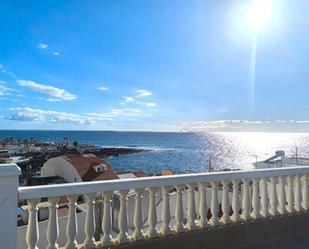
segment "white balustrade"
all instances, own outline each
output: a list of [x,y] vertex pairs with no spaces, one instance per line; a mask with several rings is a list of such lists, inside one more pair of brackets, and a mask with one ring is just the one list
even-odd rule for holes
[[[170,224],[174,224],[173,231],[177,233],[184,232],[184,217],[183,196],[185,192],[187,199],[187,214],[186,230],[192,230],[196,228],[196,224],[200,228],[238,222],[242,220],[249,220],[272,217],[275,215],[308,210],[308,180],[309,168],[308,166],[275,169],[217,172],[159,177],[158,176],[135,179],[128,179],[108,181],[65,184],[19,188],[19,198],[28,201],[29,218],[26,239],[28,249],[38,249],[39,232],[38,225],[38,204],[41,198],[47,197],[49,205],[49,217],[47,233],[48,244],[43,248],[52,249],[57,249],[58,228],[57,207],[57,202],[60,196],[67,196],[69,211],[67,221],[66,233],[67,241],[63,246],[67,249],[106,247],[129,242],[128,233],[128,219],[133,222],[131,241],[142,240],[144,237],[153,238],[158,236],[157,226],[161,227],[161,235],[171,234]],[[85,239],[83,245],[77,245],[76,239],[77,235],[77,225],[76,202],[79,195],[84,195],[87,205],[84,231],[80,231]],[[95,223],[94,218],[94,201],[97,194],[103,193],[103,210],[102,229],[103,233],[97,245],[94,240]],[[119,199],[119,209],[114,212],[118,215],[118,230],[113,230],[112,225],[111,199],[115,200]],[[127,198],[130,190],[130,196],[134,197],[132,217],[128,217],[127,204]],[[162,223],[157,221],[157,208],[162,208]],[[198,216],[196,210],[195,203],[196,187],[198,187]],[[148,213],[144,221],[142,212],[145,203],[148,208]],[[207,220],[208,210],[208,203],[210,203],[211,218]],[[162,194],[162,200],[155,195],[160,190]],[[232,215],[230,215],[230,195],[232,204]],[[171,192],[172,186],[176,187],[176,192]],[[223,211],[220,220],[218,216],[220,211]],[[218,199],[218,191],[223,198]],[[111,234],[116,234],[113,240]],[[146,235],[142,234],[144,228]],[[171,218],[171,213],[176,215]]]
[[105,247],[112,245],[111,226],[111,213],[110,209],[111,205],[111,200],[112,192],[104,192],[103,195],[104,200],[103,201],[103,215],[102,228],[103,234],[101,238],[101,244],[104,248]]
[[200,195],[199,210],[200,218],[198,224],[198,225],[200,228],[204,228],[207,227],[207,216],[208,210],[207,205],[206,188],[206,183],[199,183],[199,191]]
[[229,185],[228,187],[229,182],[227,181],[223,181],[222,184],[222,212],[223,214],[220,220],[221,223],[226,224],[230,222],[229,211],[230,211],[229,200]]
[[287,209],[288,213],[290,213],[294,212],[295,208],[294,210],[294,201],[293,184],[293,176],[291,175],[290,174],[287,178]]
[[295,210],[299,212],[300,211],[302,210],[301,203],[301,188],[300,175],[296,175],[295,178],[295,204],[294,204],[295,206]]
[[50,197],[48,200],[49,217],[47,231],[47,236],[48,244],[47,249],[58,249],[59,247],[57,243],[57,241],[59,234],[58,215],[57,209],[58,207],[57,203],[59,200],[59,198],[57,197]]
[[169,195],[170,187],[168,186],[163,186],[162,189],[162,199],[163,203],[162,208],[162,223],[161,234],[164,235],[170,234],[171,232],[170,225],[169,227],[170,221],[170,210]]
[[95,230],[94,213],[94,202],[96,195],[97,194],[91,193],[90,194],[86,194],[87,206],[87,210],[85,222],[85,235],[86,237],[84,243],[84,249],[91,249],[95,248],[95,243],[94,234]]
[[77,249],[77,243],[76,238],[78,230],[77,224],[76,213],[76,202],[78,198],[78,195],[71,195],[67,197],[69,201],[68,208],[69,206],[68,219],[66,231],[67,238],[66,249]]
[[302,177],[302,207],[304,210],[308,210],[308,175],[306,174],[305,173]]
[[269,211],[272,216],[274,216],[278,214],[277,205],[277,191],[276,187],[277,185],[277,181],[276,177],[271,177],[270,180],[270,211]]
[[28,199],[28,212],[29,214],[27,231],[26,238],[28,249],[38,249],[37,244],[39,237],[38,218],[38,209],[37,204],[39,203],[40,199]]
[[242,209],[241,219],[246,220],[250,219],[250,206],[251,208],[250,201],[249,184],[249,180],[247,179],[243,179],[243,188]]
[[120,244],[123,243],[128,242],[128,236],[127,229],[128,231],[127,222],[127,197],[128,191],[126,190],[121,190],[120,192],[119,190],[120,198],[120,207],[118,225],[119,229],[119,233],[117,238],[117,242]]
[[133,239],[136,240],[140,240],[143,238],[142,225],[142,208],[141,204],[142,194],[142,189],[135,189],[135,202],[134,219],[134,223],[135,229],[133,235]]
[[260,213],[262,217],[267,217],[269,215],[268,206],[268,188],[267,179],[266,177],[262,177],[260,181],[261,189],[261,209]]
[[156,202],[156,194],[157,188],[153,187],[150,187],[149,190],[149,204],[148,217],[149,229],[147,234],[146,235],[147,237],[152,238],[156,237],[158,234],[156,227],[157,221]]
[[212,215],[209,221],[209,224],[213,226],[215,226],[219,224],[218,211],[219,213],[218,198],[218,183],[213,181],[212,183],[211,181],[211,193],[212,191],[211,198],[211,215]]
[[286,200],[285,181],[285,177],[281,176],[279,178],[279,183],[278,200],[278,212],[281,214],[285,214],[287,210],[286,209]]
[[240,209],[239,192],[239,181],[237,180],[232,180],[233,186],[233,190],[232,205],[233,213],[231,217],[231,219],[233,222],[237,222],[240,221],[240,217],[239,213]]
[[183,206],[182,196],[183,194],[183,186],[181,185],[175,185],[177,193],[176,199],[175,216],[175,223],[174,230],[177,232],[181,232],[184,230],[183,219],[184,221]]
[[251,217],[254,219],[256,219],[260,217],[259,209],[260,207],[259,189],[259,180],[258,178],[254,178],[252,181],[252,208]]
[[188,221],[186,225],[186,228],[189,230],[193,230],[196,228],[195,221],[196,212],[195,203],[195,188],[194,184],[189,184],[188,187]]

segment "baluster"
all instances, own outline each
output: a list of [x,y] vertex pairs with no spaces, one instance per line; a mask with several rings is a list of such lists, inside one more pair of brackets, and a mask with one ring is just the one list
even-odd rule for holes
[[212,216],[210,220],[209,219],[209,224],[212,224],[210,225],[215,226],[219,224],[218,214],[219,210],[218,203],[218,195],[217,197],[218,183],[216,182],[211,182],[212,189],[211,206],[211,212]]
[[208,210],[207,207],[206,190],[206,183],[199,183],[200,200],[199,205],[199,210],[200,218],[198,224],[198,225],[200,228],[204,228],[207,227],[207,214]]
[[243,188],[242,209],[241,219],[246,220],[250,219],[250,204],[249,187],[249,180],[247,179],[243,179]]
[[277,202],[278,204],[277,197],[277,191],[276,187],[277,183],[277,178],[273,176],[274,177],[270,177],[270,209],[269,213],[273,216],[274,216],[278,214],[277,207]]
[[301,188],[300,175],[296,175],[295,178],[295,210],[299,212],[300,211],[302,210],[301,203]]
[[232,180],[233,188],[233,194],[232,205],[233,213],[231,217],[231,219],[233,222],[237,222],[240,221],[240,217],[239,212],[240,208],[239,193],[239,181],[235,180]]
[[85,235],[86,237],[84,241],[84,249],[90,249],[95,248],[95,240],[93,236],[94,236],[95,229],[94,214],[94,200],[96,196],[95,192],[90,194],[86,194],[87,206],[87,210],[85,222]]
[[158,234],[156,227],[157,222],[156,205],[156,191],[157,189],[153,187],[151,187],[147,190],[149,190],[149,204],[148,217],[149,229],[146,236],[149,238],[153,238],[157,236]]
[[186,228],[189,230],[193,230],[196,228],[195,221],[196,212],[195,203],[195,196],[194,198],[195,192],[195,187],[193,184],[189,184],[188,187],[188,223],[186,224]]
[[286,212],[286,202],[285,185],[285,178],[284,176],[280,176],[279,179],[279,183],[278,200],[278,212],[281,214],[285,214]]
[[260,212],[262,217],[267,217],[269,215],[268,208],[268,197],[267,182],[267,178],[263,177],[262,177],[260,181],[261,187],[261,212]]
[[308,210],[308,177],[305,173],[302,177],[302,207],[304,210]]
[[111,226],[111,214],[110,210],[111,204],[111,197],[113,193],[114,192],[104,192],[103,195],[104,200],[103,201],[103,215],[102,228],[103,234],[101,238],[101,243],[102,247],[106,247],[112,245]]
[[139,240],[143,239],[142,224],[142,210],[141,203],[142,195],[141,197],[142,191],[142,189],[136,189],[134,190],[135,194],[135,202],[134,219],[134,223],[135,229],[133,235],[133,239],[135,240]]
[[68,214],[66,232],[67,238],[66,249],[77,249],[77,244],[76,237],[78,229],[77,225],[76,214],[76,202],[78,198],[78,195],[71,195],[66,197],[69,201],[69,205],[68,203],[69,210]]
[[230,222],[229,211],[230,208],[229,203],[229,197],[228,186],[229,182],[227,181],[222,181],[222,210],[223,214],[220,220],[221,223],[226,224]]
[[119,190],[120,196],[120,208],[118,224],[119,228],[119,233],[117,238],[117,242],[120,244],[123,243],[128,242],[127,223],[127,197],[128,191],[126,190],[121,190],[120,192]]
[[161,234],[164,235],[170,234],[171,230],[170,229],[169,222],[170,224],[170,212],[169,195],[169,186],[163,186],[162,189],[162,197],[163,201],[162,208],[162,219],[163,225],[161,229]]
[[28,205],[28,212],[29,214],[27,231],[26,238],[28,249],[38,249],[37,244],[37,243],[39,239],[39,235],[38,218],[38,210],[37,204],[39,203],[40,199],[29,199],[28,201],[27,199]]
[[287,204],[288,202],[287,209],[288,213],[290,213],[294,212],[294,204],[293,187],[293,176],[289,175],[287,178]]
[[59,234],[58,217],[58,213],[57,211],[58,207],[57,203],[59,200],[59,198],[57,197],[51,197],[53,198],[48,198],[48,203],[49,215],[47,231],[47,238],[48,244],[47,249],[57,249],[59,248],[57,242],[57,241]]
[[176,201],[175,216],[175,223],[174,230],[177,232],[182,232],[184,228],[183,223],[184,216],[183,213],[183,207],[182,196],[183,186],[181,185],[176,185],[175,187],[177,191]]
[[255,219],[258,219],[260,217],[259,208],[260,207],[259,202],[260,202],[259,195],[259,179],[253,179],[252,188],[253,193],[252,194],[252,205],[253,209],[251,213],[251,217]]

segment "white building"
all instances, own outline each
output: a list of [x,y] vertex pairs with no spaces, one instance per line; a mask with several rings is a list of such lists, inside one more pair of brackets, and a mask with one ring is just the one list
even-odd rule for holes
[[117,174],[113,170],[111,166],[103,159],[99,158],[92,154],[85,154],[81,155],[69,155],[52,158],[47,161],[44,165],[41,170],[41,174],[43,177],[52,176],[59,176],[63,178],[68,182],[77,182],[92,181],[107,180],[118,179]]

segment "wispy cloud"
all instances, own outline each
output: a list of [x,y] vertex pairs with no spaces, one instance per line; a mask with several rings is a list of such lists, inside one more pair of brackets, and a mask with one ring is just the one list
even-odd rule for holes
[[124,102],[127,103],[135,102],[135,98],[133,97],[123,97]]
[[48,45],[43,43],[39,43],[37,47],[40,49],[47,49],[48,47]]
[[59,88],[53,86],[40,84],[34,81],[29,80],[25,80],[19,79],[17,81],[20,86],[26,87],[32,90],[43,93],[52,97],[63,100],[73,100],[77,98],[75,94],[70,93],[63,89]]
[[10,89],[5,86],[4,83],[6,82],[0,81],[0,96],[10,95],[9,94]]
[[137,98],[142,97],[146,97],[152,95],[152,92],[148,90],[142,89],[137,90],[135,91],[136,95],[136,97],[139,97]]
[[89,124],[93,124],[94,120],[86,116],[79,115],[71,113],[52,111],[54,110],[48,110],[36,109],[28,107],[19,107],[17,108],[11,108],[10,110],[16,112],[11,115],[7,117],[4,117],[4,119],[19,121],[37,121],[44,122],[65,123],[71,123],[83,125]]
[[51,53],[55,56],[60,56],[60,52],[56,51],[54,51]]
[[147,105],[145,106],[150,107],[155,107],[157,104],[154,102],[149,102],[145,104]]
[[5,81],[0,81],[0,96],[7,96],[12,94],[12,92],[16,92],[17,90],[10,88],[5,85]]
[[87,113],[86,115],[95,119],[100,120],[113,120],[114,118],[127,117],[137,117],[142,115],[143,114],[142,110],[134,108],[125,108],[121,109],[119,108],[115,108],[107,112],[97,113]]
[[105,86],[100,86],[96,89],[103,91],[105,91],[109,90],[109,87]]
[[51,110],[45,110],[36,108],[28,107],[18,107],[16,108],[9,108],[12,114],[2,118],[4,119],[18,121],[36,121],[43,122],[66,123],[74,123],[78,124],[83,125],[93,124],[99,121],[109,121],[121,118],[132,118],[142,116],[143,114],[142,110],[134,108],[125,108],[121,109],[115,108],[110,110],[110,111],[98,113],[88,113],[80,115],[72,113],[62,112]]
[[187,131],[204,132],[229,131],[277,131],[288,130],[292,131],[294,129],[298,130],[304,126],[308,127],[309,123],[309,120],[212,120],[210,121],[198,121],[194,122],[184,123],[183,130]]

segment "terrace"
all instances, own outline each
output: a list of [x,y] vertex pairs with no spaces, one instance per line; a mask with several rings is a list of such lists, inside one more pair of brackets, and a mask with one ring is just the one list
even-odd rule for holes
[[[86,249],[111,248],[192,248],[196,249],[227,248],[256,248],[269,246],[276,242],[281,242],[283,248],[288,245],[295,245],[296,241],[305,246],[306,240],[303,236],[309,229],[308,196],[308,181],[309,167],[298,167],[271,169],[238,171],[204,173],[116,180],[39,186],[31,187],[18,187],[18,177],[20,170],[16,165],[5,165],[0,167],[0,246],[9,249],[21,249],[20,241],[25,240],[27,249],[82,248]],[[29,217],[25,236],[18,232],[16,210],[19,200],[27,200]],[[49,216],[46,226],[39,226],[38,217],[39,204],[42,198],[48,198],[48,208]],[[68,214],[65,220],[58,218],[58,200],[65,195],[69,201],[68,208]],[[117,220],[117,229],[112,229],[112,212],[111,201],[114,194],[119,196],[119,209]],[[98,199],[103,207],[100,238],[95,239],[96,224],[95,215]],[[82,195],[86,202],[85,220],[81,225],[76,210],[76,201]],[[129,216],[127,206],[127,197],[134,194],[134,212],[133,216],[134,228],[129,230],[128,223]],[[157,205],[158,195],[162,200],[162,205]],[[59,231],[59,226],[65,226],[65,231]],[[42,243],[41,238],[47,239],[46,245]],[[283,245],[283,238],[287,239]]]

